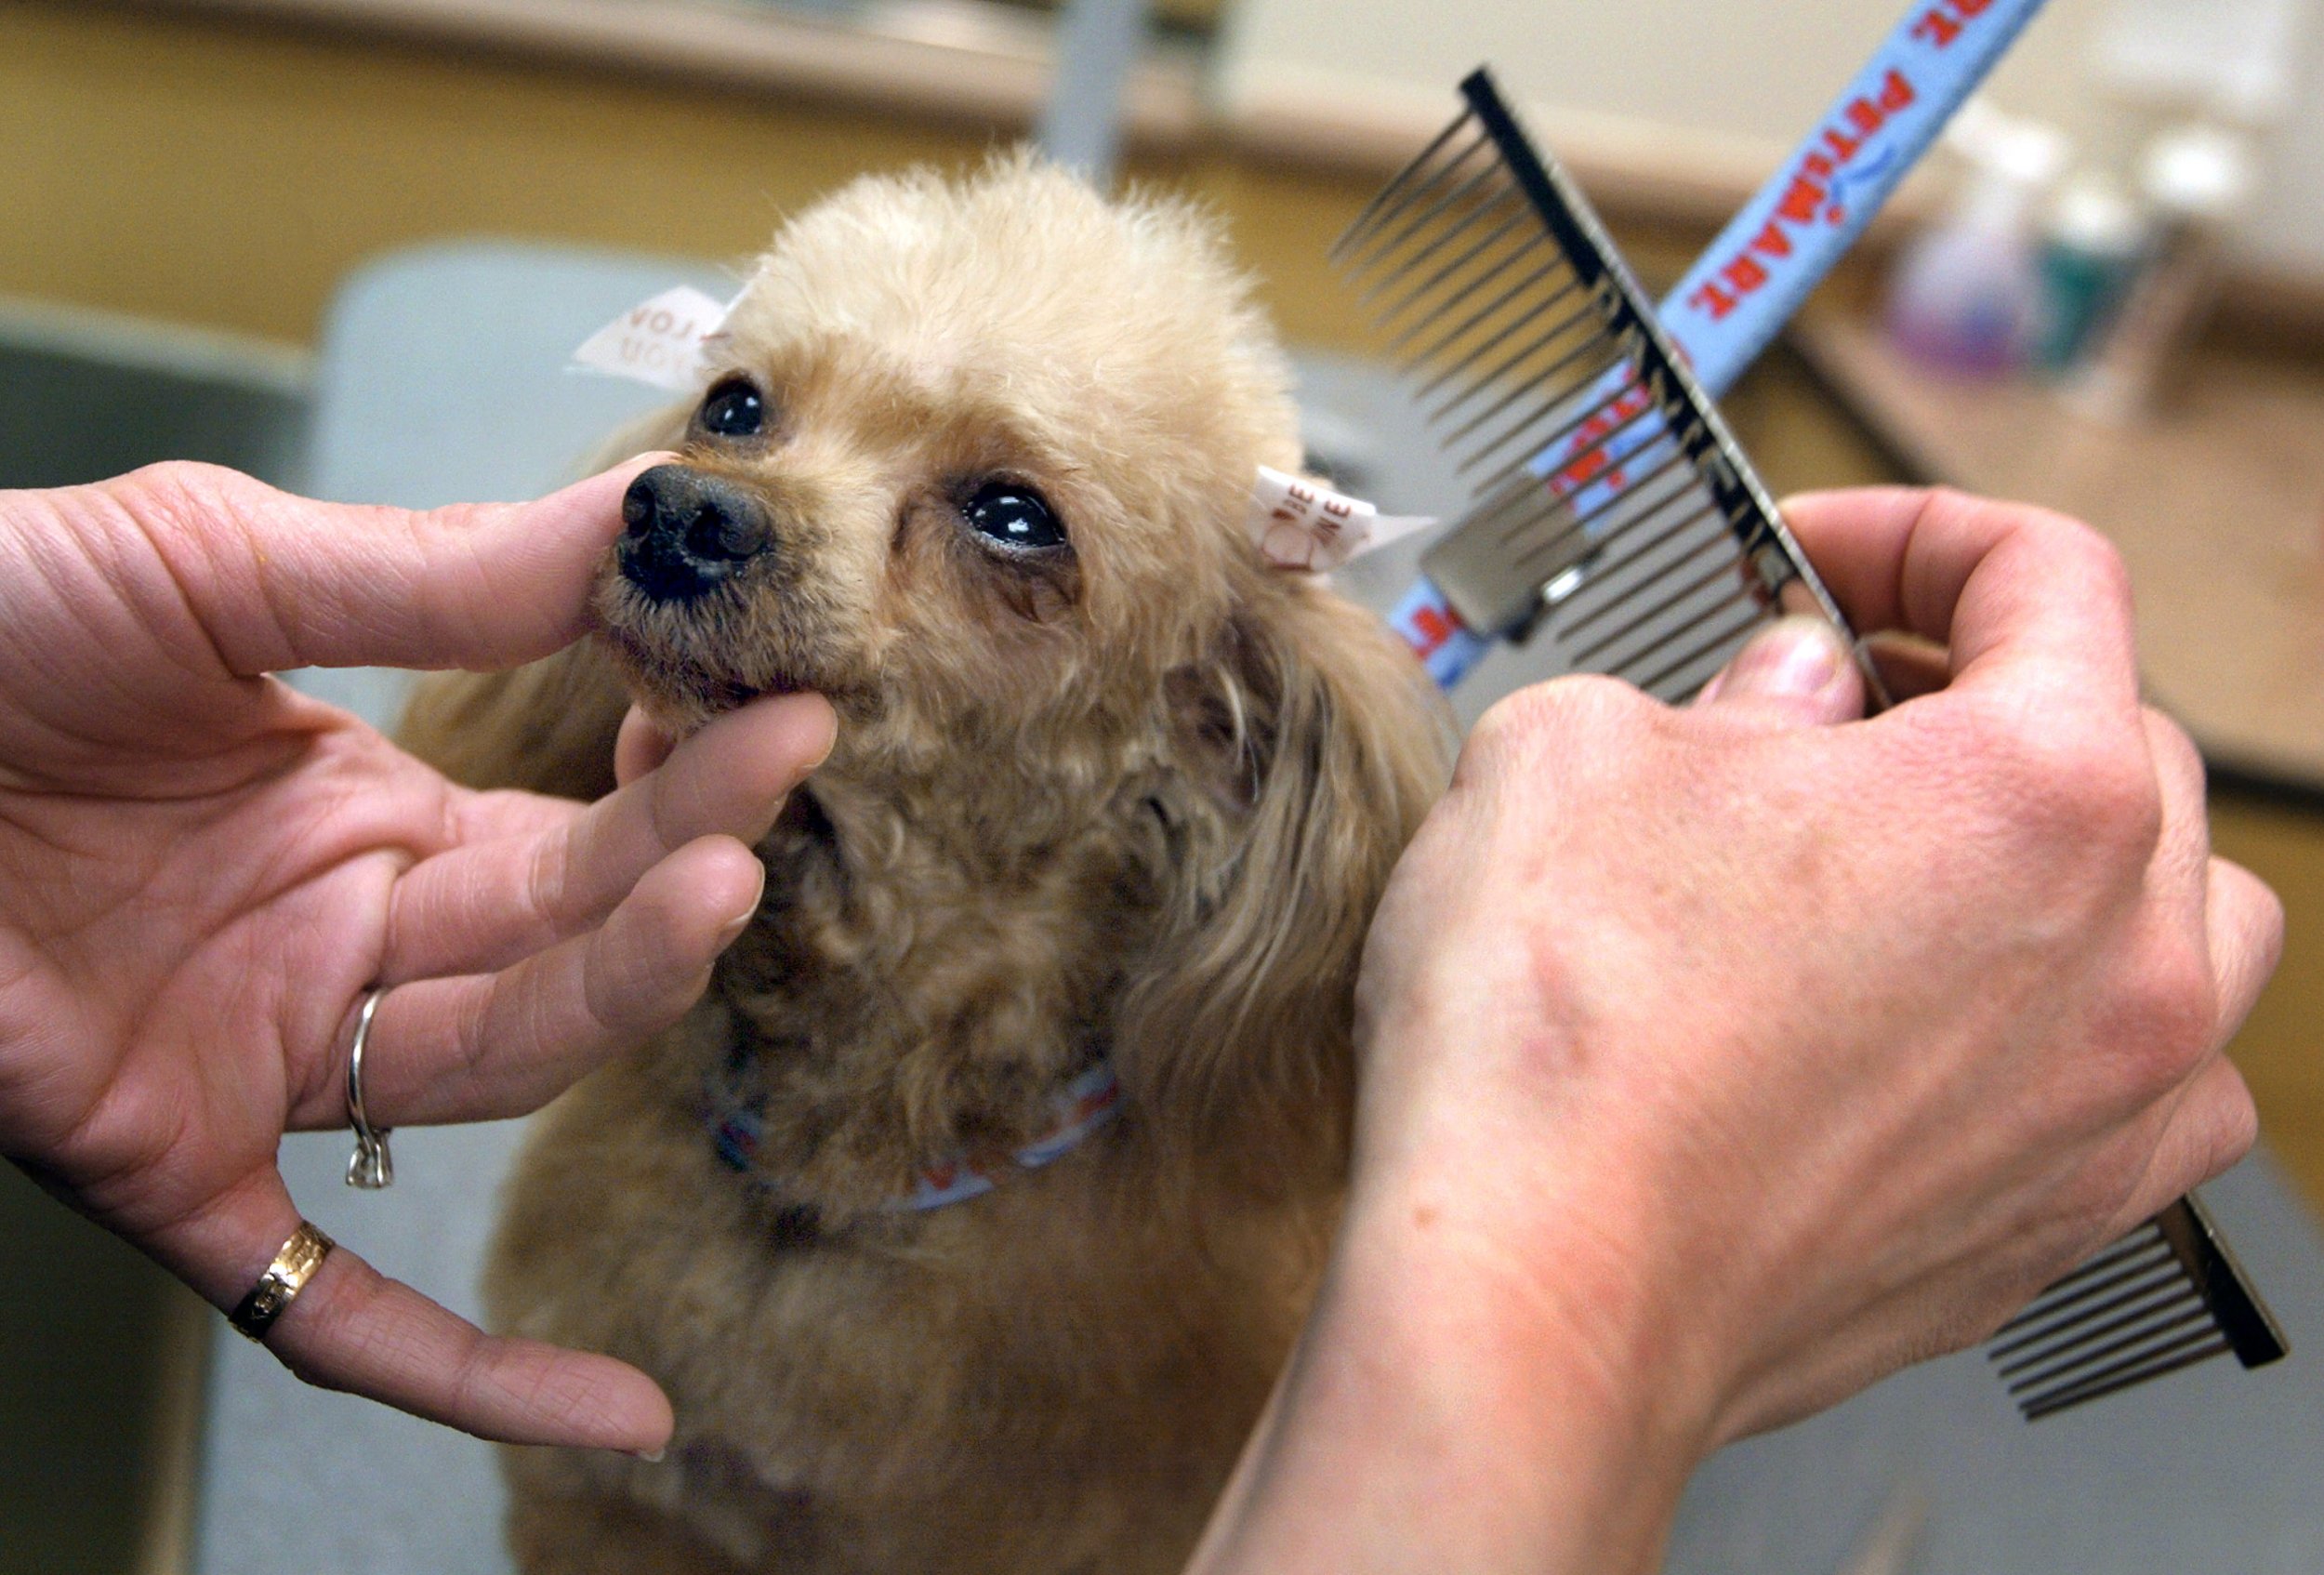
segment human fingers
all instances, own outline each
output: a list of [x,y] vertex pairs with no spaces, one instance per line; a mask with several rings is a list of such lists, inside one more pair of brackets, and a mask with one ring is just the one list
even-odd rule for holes
[[232,675],[248,676],[308,665],[498,668],[548,655],[584,633],[588,601],[601,561],[621,527],[621,500],[632,479],[667,456],[648,454],[533,503],[462,505],[427,511],[317,502],[285,494],[233,471],[181,462],[151,467],[102,485],[160,554],[174,586]]
[[2149,707],[2141,712],[2141,722],[2155,779],[2158,822],[2147,883],[2154,899],[2169,905],[2181,919],[2190,941],[2200,944],[2211,853],[2207,801],[2208,771],[2190,737],[2167,716]]
[[1862,714],[1864,704],[1863,680],[1844,639],[1828,621],[1812,615],[1797,615],[1781,619],[1755,635],[1698,695],[1697,705],[1754,713],[1782,725],[1813,725],[1848,721]]
[[2056,705],[2100,706],[2124,716],[2137,704],[2128,580],[2118,553],[2091,528],[2045,510],[1941,490],[1880,488],[1801,495],[1783,504],[1785,520],[1859,631],[1901,629],[1949,646],[1955,688],[2029,680]]
[[[730,837],[705,837],[688,844],[653,867],[601,926],[492,974],[420,980],[390,988],[377,1006],[364,1055],[365,1105],[379,1126],[498,1118],[530,1112],[591,1070],[682,1015],[706,987],[712,964],[756,911],[765,875],[754,854]],[[337,1075],[316,1079],[291,1111],[291,1126],[322,1129],[345,1124]]]
[[[491,1337],[412,1288],[380,1275],[346,1245],[335,1245],[262,1337],[269,1349],[302,1380],[324,1388],[358,1394],[487,1439],[651,1452],[665,1446],[675,1425],[669,1404],[654,1382],[627,1363],[528,1341]],[[231,1310],[259,1279],[302,1221],[279,1174],[269,1168],[201,1212],[163,1232],[154,1249],[221,1310]]]
[[2146,883],[2150,902],[2163,907],[2168,920],[2183,927],[2202,964],[2199,976],[2171,984],[2173,970],[2160,958],[2141,966],[2143,986],[2131,999],[2151,1021],[2130,1026],[2153,1039],[2130,1060],[2131,1091],[2140,1096],[2145,1115],[2116,1141],[2138,1158],[2136,1176],[2118,1211],[2117,1233],[2129,1230],[2241,1158],[2256,1136],[2256,1112],[2240,1075],[2222,1051],[2251,1009],[2280,957],[2283,911],[2273,893],[2247,870],[2210,854],[2203,761],[2184,731],[2151,708],[2142,719],[2158,781],[2161,822]]
[[[1740,1432],[1780,1424],[1845,1396],[1882,1371],[1983,1340],[2034,1296],[2244,1157],[2257,1136],[2256,1109],[2238,1068],[2218,1052],[2272,972],[2280,940],[2280,907],[2266,887],[2238,867],[2212,857],[2208,906],[2220,1017],[2214,1035],[2188,1059],[2192,1069],[2115,1131],[2093,1140],[2053,1145],[2045,1158],[2069,1160],[2045,1184],[2053,1190],[1984,1213],[2013,1222],[1982,1241],[1967,1241],[1864,1310],[1847,1340],[1827,1339],[1800,1354],[1738,1410]],[[2112,1208],[2098,1214],[2050,1202],[2071,1192],[2105,1198]]]
[[[2036,1190],[1962,1217],[1988,1222],[1981,1236],[1968,1236],[1853,1316],[1844,1334],[1829,1333],[1756,1374],[1739,1388],[1723,1423],[1721,1441],[1785,1423],[1836,1401],[1888,1370],[1960,1349],[1985,1338],[2040,1292],[2244,1157],[2257,1135],[2256,1109],[2238,1069],[2217,1052],[2273,970],[2281,912],[2268,889],[2238,867],[2212,858],[2211,912],[2221,1019],[2215,1037],[2188,1059],[2192,1070],[2107,1133],[2047,1145]],[[2098,1211],[2071,1203],[2074,1198],[2105,1199]]]
[[[651,867],[697,838],[722,833],[751,845],[766,834],[786,796],[829,753],[837,719],[820,695],[796,695],[762,700],[715,719],[672,752],[665,763],[583,812],[527,795],[490,794],[470,800],[463,828],[472,838],[416,866],[397,881],[392,893],[379,982],[391,984],[452,973],[494,971],[601,921]],[[557,817],[545,830],[529,827],[544,808]],[[494,836],[503,824],[517,834]]]
[[2209,967],[2212,1012],[2206,1025],[2209,1049],[2224,1046],[2248,1015],[2281,958],[2283,907],[2273,891],[2247,869],[2212,854],[2209,831],[2206,767],[2191,739],[2166,715],[2150,708],[2143,713],[2144,729],[2156,773],[2160,819],[2148,883],[2185,909]]
[[626,714],[617,735],[614,754],[615,782],[625,786],[661,765],[675,747],[675,739],[640,708],[633,706]]
[[2144,901],[2161,935],[2172,937],[2170,951],[2139,953],[2134,965],[2139,987],[2131,992],[2132,1008],[2146,1020],[2129,1026],[2155,1041],[2139,1058],[2167,1088],[2176,1086],[2219,1052],[2248,1013],[2277,964],[2281,944],[2281,907],[2272,892],[2246,870],[2212,855],[2209,831],[2206,769],[2191,739],[2164,714],[2148,708],[2142,719],[2156,785],[2159,821],[2143,884]]
[[1951,677],[1949,653],[1941,645],[1904,631],[1885,630],[1868,635],[1862,647],[1894,704],[1933,694],[1948,686]]
[[2210,1058],[2158,1112],[2154,1121],[2130,1134],[2124,1141],[2143,1150],[2144,1161],[2124,1196],[2105,1239],[2110,1243],[2130,1233],[2195,1188],[2217,1177],[2247,1155],[2259,1134],[2256,1106],[2238,1068],[2223,1055]]
[[2209,952],[2215,982],[2216,1038],[2223,1045],[2240,1028],[2275,972],[2281,956],[2285,912],[2277,894],[2251,871],[2215,855],[2207,860],[2207,896],[2205,913]]

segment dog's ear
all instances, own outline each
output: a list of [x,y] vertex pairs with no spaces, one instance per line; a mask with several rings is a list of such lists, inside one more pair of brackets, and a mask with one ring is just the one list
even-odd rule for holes
[[1343,1144],[1351,1080],[1353,976],[1371,916],[1392,867],[1449,774],[1450,714],[1419,666],[1371,615],[1296,576],[1273,576],[1231,627],[1216,659],[1173,675],[1181,782],[1162,933],[1126,995],[1116,1039],[1117,1070],[1129,1093],[1161,1124],[1215,1155],[1219,1145]]
[[593,801],[614,789],[614,745],[628,705],[627,694],[611,659],[595,640],[586,640],[552,656],[502,673],[430,675],[418,684],[397,729],[397,742],[455,780],[475,788],[518,788]]

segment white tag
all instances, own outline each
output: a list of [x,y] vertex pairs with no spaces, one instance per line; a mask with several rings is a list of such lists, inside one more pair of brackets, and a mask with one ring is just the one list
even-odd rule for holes
[[1270,563],[1287,569],[1321,573],[1436,523],[1432,517],[1380,516],[1373,504],[1338,493],[1316,483],[1262,466],[1259,469],[1247,521],[1251,536]]
[[698,289],[680,285],[644,301],[594,334],[573,353],[572,367],[627,378],[674,391],[690,390],[701,373],[703,343],[720,327],[728,309]]

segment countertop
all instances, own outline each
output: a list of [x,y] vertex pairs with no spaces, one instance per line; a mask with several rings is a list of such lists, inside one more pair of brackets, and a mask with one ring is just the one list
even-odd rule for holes
[[2080,415],[2043,385],[1951,378],[1906,362],[1858,319],[1836,315],[1804,321],[1792,336],[1798,351],[1869,434],[1919,480],[2040,503],[2083,519],[2103,531],[2123,553],[2134,587],[2142,665],[2152,700],[2185,725],[2214,768],[2302,791],[2324,792],[2324,364],[2211,348],[2187,361],[2162,412],[2135,425],[2109,426]]

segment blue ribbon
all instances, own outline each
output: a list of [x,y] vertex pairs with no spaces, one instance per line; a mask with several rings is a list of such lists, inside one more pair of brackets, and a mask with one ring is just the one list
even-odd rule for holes
[[[1731,389],[1863,231],[1949,120],[2040,8],[2043,0],[1921,0],[1896,27],[1804,139],[1727,225],[1657,309],[1657,316],[1708,394],[1715,398]],[[1618,404],[1630,373],[1618,365],[1587,396],[1604,417],[1533,457],[1527,468],[1567,499],[1585,529],[1618,497],[1631,475],[1651,472],[1673,452],[1655,405],[1628,410]],[[1491,647],[1492,638],[1466,629],[1440,590],[1423,576],[1399,602],[1390,620],[1442,688],[1459,683]]]

